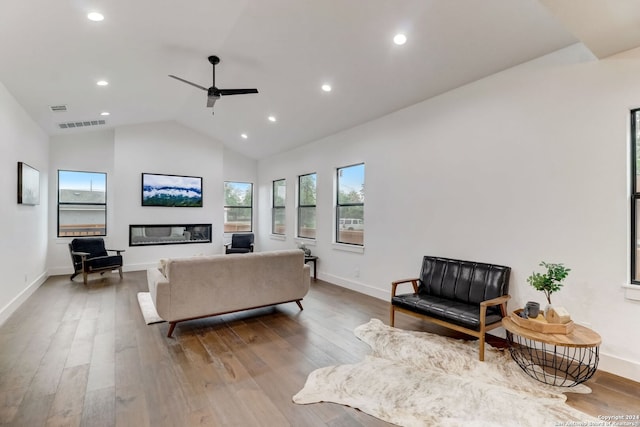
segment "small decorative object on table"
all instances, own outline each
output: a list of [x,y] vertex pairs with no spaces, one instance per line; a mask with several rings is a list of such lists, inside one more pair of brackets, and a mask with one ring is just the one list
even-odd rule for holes
[[310,249],[306,247],[304,243],[303,243],[298,246],[299,249],[303,250],[304,254],[308,257],[311,256],[311,251]]
[[566,267],[561,263],[547,263],[543,261],[539,265],[547,269],[546,273],[533,273],[527,278],[527,282],[538,291],[543,291],[549,303],[545,309],[545,317],[547,317],[550,309],[552,308],[551,300],[550,298],[552,293],[560,290],[563,285],[563,281],[568,275],[571,269]]

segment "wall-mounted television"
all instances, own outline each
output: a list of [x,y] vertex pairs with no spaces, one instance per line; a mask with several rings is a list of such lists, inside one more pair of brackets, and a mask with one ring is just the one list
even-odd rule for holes
[[203,207],[202,188],[202,177],[170,175],[162,174],[142,173],[142,206],[171,207]]

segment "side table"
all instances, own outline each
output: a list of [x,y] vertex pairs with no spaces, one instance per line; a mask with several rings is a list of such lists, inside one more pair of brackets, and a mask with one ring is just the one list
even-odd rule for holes
[[537,380],[550,385],[570,387],[577,385],[591,378],[596,371],[599,360],[599,346],[601,342],[600,335],[588,328],[576,324],[574,330],[568,334],[557,334],[538,332],[519,326],[508,317],[502,319],[502,325],[507,332],[507,339],[510,345],[509,350],[513,359],[528,375]]
[[305,255],[304,262],[307,263],[312,262],[313,264],[313,276],[315,282],[317,279],[317,264],[318,258],[317,256],[309,255],[310,256]]

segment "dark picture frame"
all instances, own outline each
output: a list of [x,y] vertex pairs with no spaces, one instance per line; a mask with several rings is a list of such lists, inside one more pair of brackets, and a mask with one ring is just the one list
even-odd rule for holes
[[141,200],[141,206],[166,207],[203,207],[203,181],[202,177],[161,174],[149,173],[142,173]]
[[18,162],[17,165],[18,174],[17,201],[18,204],[31,205],[39,205],[40,201],[40,180],[39,171],[36,169],[23,162]]

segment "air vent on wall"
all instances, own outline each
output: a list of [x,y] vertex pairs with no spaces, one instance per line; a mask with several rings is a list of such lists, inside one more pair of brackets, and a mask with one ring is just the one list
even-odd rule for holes
[[93,126],[103,125],[107,124],[105,120],[92,120],[88,121],[77,121],[73,122],[59,123],[58,125],[60,129],[73,129],[77,128]]
[[65,105],[51,105],[49,107],[52,112],[66,112],[67,110],[67,106]]

